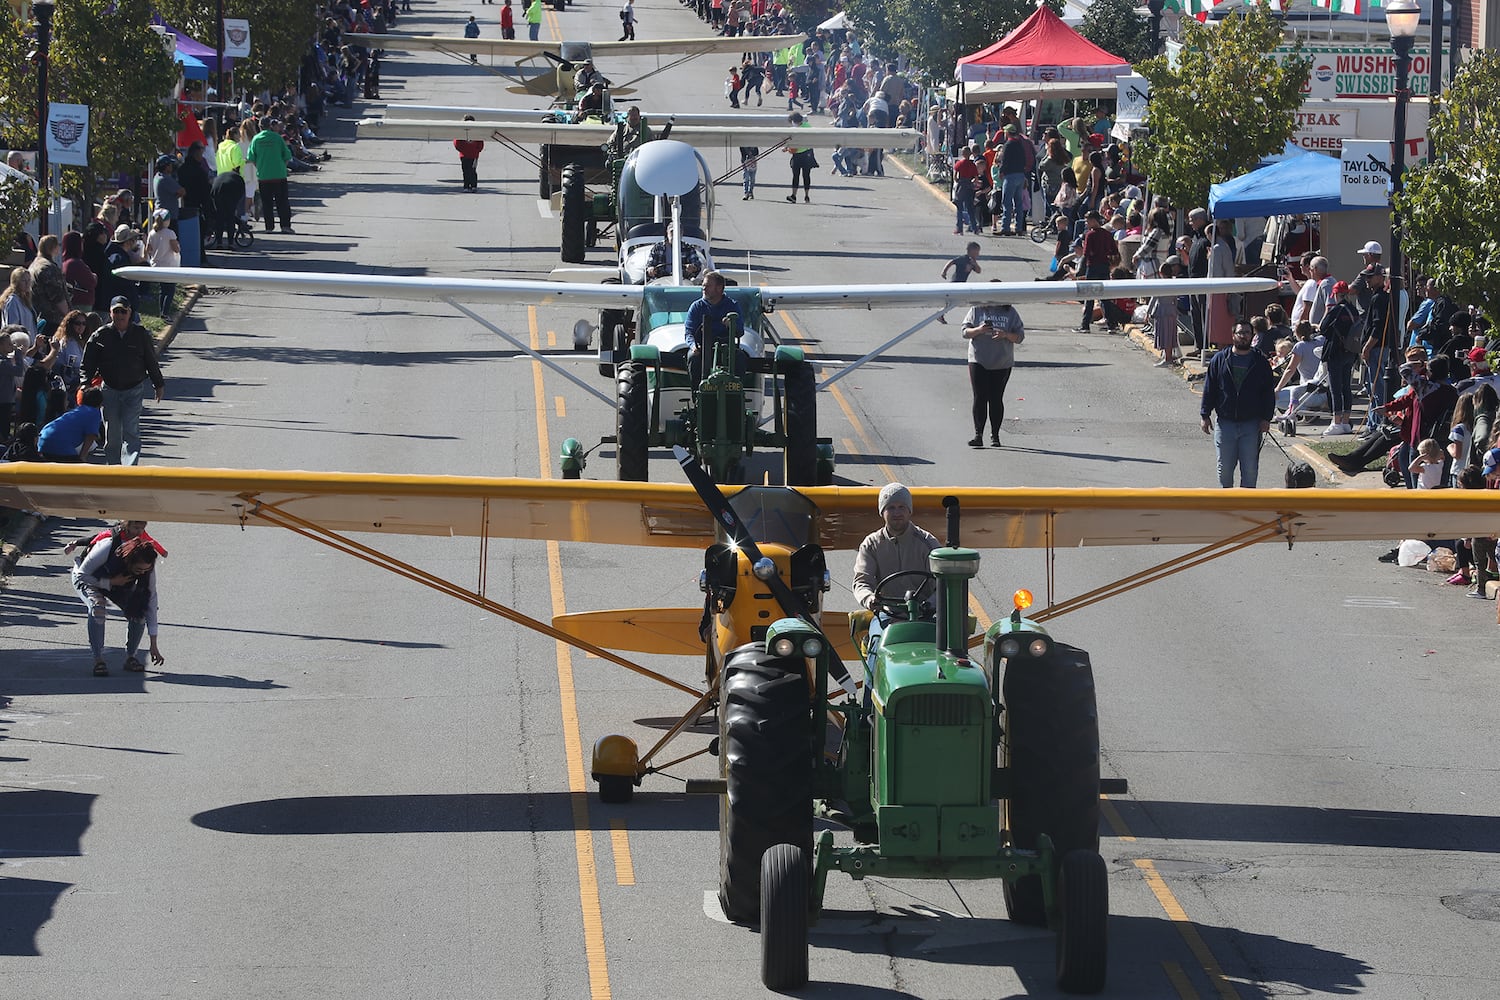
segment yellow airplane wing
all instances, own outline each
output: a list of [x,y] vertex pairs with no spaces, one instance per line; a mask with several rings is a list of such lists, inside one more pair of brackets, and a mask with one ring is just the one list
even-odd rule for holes
[[[15,463],[0,466],[0,505],[61,516],[229,524],[268,523],[262,512],[291,517],[330,531],[524,538],[609,544],[699,548],[714,538],[713,525],[690,485],[349,473],[78,466]],[[1467,537],[1500,533],[1500,494],[1490,491],[1123,489],[913,488],[916,519],[941,535],[943,497],[953,494],[961,500],[963,545],[983,549],[1132,545],[1210,545],[1243,536],[1255,542]],[[800,490],[820,508],[820,543],[827,549],[852,549],[878,525],[875,487],[819,487]]]
[[[697,608],[642,608],[575,613],[557,616],[552,619],[553,626],[568,635],[594,642],[608,649],[662,655],[703,656],[705,643],[697,636],[703,609]],[[824,610],[819,617],[821,626],[843,659],[852,660],[860,658],[850,635],[848,612]]]

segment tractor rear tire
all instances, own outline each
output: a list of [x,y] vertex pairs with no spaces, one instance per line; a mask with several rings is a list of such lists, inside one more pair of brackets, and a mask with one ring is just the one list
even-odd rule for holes
[[754,923],[761,914],[762,858],[775,845],[792,845],[807,866],[812,855],[813,812],[812,789],[814,766],[810,730],[810,691],[801,658],[775,658],[753,643],[731,652],[719,680],[720,770],[727,787],[720,801],[720,904],[729,920]]
[[588,203],[583,166],[571,162],[562,171],[561,248],[561,259],[568,263],[583,263],[586,258],[586,228]]
[[790,362],[782,371],[784,395],[784,484],[790,486],[817,486],[817,443],[816,376],[811,364],[805,361]]
[[634,782],[628,777],[616,775],[602,775],[597,778],[599,799],[601,803],[613,804],[629,803],[633,798]]
[[809,977],[808,940],[810,882],[807,860],[801,849],[790,844],[777,844],[766,851],[761,860],[760,924],[761,974],[763,985],[772,990],[795,989],[806,985]]
[[1056,983],[1063,992],[1078,994],[1096,994],[1104,988],[1107,972],[1108,876],[1105,860],[1096,851],[1076,850],[1063,857],[1058,883],[1061,909],[1061,921],[1056,939]]
[[649,397],[645,364],[638,362],[627,362],[619,367],[617,382],[617,427],[616,436],[617,478],[622,481],[646,482],[649,477]]
[[[1005,824],[1013,847],[1035,850],[1040,834],[1048,834],[1055,848],[1055,865],[1075,850],[1099,851],[1099,742],[1095,687],[1088,653],[1075,647],[1055,642],[1043,660],[1017,658],[1008,663],[1003,677],[1003,765],[1009,770],[1009,797],[1005,803]],[[1028,876],[1004,885],[1005,904],[1011,920],[1024,925],[1045,926],[1047,921],[1040,876]]]
[[539,195],[542,200],[549,200],[553,191],[550,174],[550,165],[549,146],[543,145],[540,150],[539,159]]

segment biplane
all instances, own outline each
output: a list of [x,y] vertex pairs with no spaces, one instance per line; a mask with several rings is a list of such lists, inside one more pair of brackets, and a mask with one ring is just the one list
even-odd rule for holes
[[[471,56],[505,57],[517,61],[514,70],[492,69],[497,74],[510,81],[512,93],[551,97],[560,100],[571,100],[575,94],[574,77],[584,62],[596,58],[629,58],[645,56],[675,57],[627,81],[611,86],[616,95],[631,93],[634,85],[699,57],[716,54],[739,55],[747,50],[766,51],[789,47],[808,40],[805,35],[734,37],[720,36],[616,42],[507,40],[492,38],[472,38],[388,33],[378,37],[379,47],[399,51],[432,51],[469,61]],[[522,66],[543,59],[551,66],[551,72],[524,74]]]

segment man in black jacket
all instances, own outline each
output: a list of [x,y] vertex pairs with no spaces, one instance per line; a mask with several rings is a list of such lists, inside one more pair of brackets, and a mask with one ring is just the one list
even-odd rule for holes
[[[1257,483],[1259,452],[1263,436],[1269,429],[1276,405],[1275,378],[1266,357],[1253,349],[1253,331],[1248,323],[1240,322],[1234,327],[1231,346],[1220,350],[1210,360],[1201,399],[1200,413],[1202,431],[1213,436],[1216,447],[1220,485],[1225,488],[1233,487],[1235,466],[1240,469],[1240,486],[1253,489]],[[1219,419],[1216,427],[1213,421],[1215,414]]]
[[87,385],[95,376],[103,379],[103,410],[107,437],[105,452],[107,464],[136,465],[140,455],[140,418],[148,383],[153,389],[156,402],[163,398],[164,380],[156,359],[154,345],[145,328],[133,322],[131,304],[125,296],[117,296],[110,303],[111,322],[95,331],[85,346],[82,367],[83,384]]
[[[1189,213],[1188,223],[1192,238],[1189,253],[1188,278],[1206,278],[1209,274],[1209,261],[1213,240],[1208,229],[1209,219],[1207,211],[1202,208],[1195,208]],[[1190,316],[1196,351],[1201,353],[1205,350],[1207,331],[1207,295],[1192,295],[1190,299]]]

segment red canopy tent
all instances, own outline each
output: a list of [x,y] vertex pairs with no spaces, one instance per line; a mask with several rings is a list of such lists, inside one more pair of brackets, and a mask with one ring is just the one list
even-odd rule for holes
[[967,103],[1046,97],[1093,97],[1114,96],[1116,77],[1130,71],[1129,63],[1088,41],[1063,22],[1049,7],[1042,6],[1028,19],[995,44],[958,60],[954,77],[963,87]]

